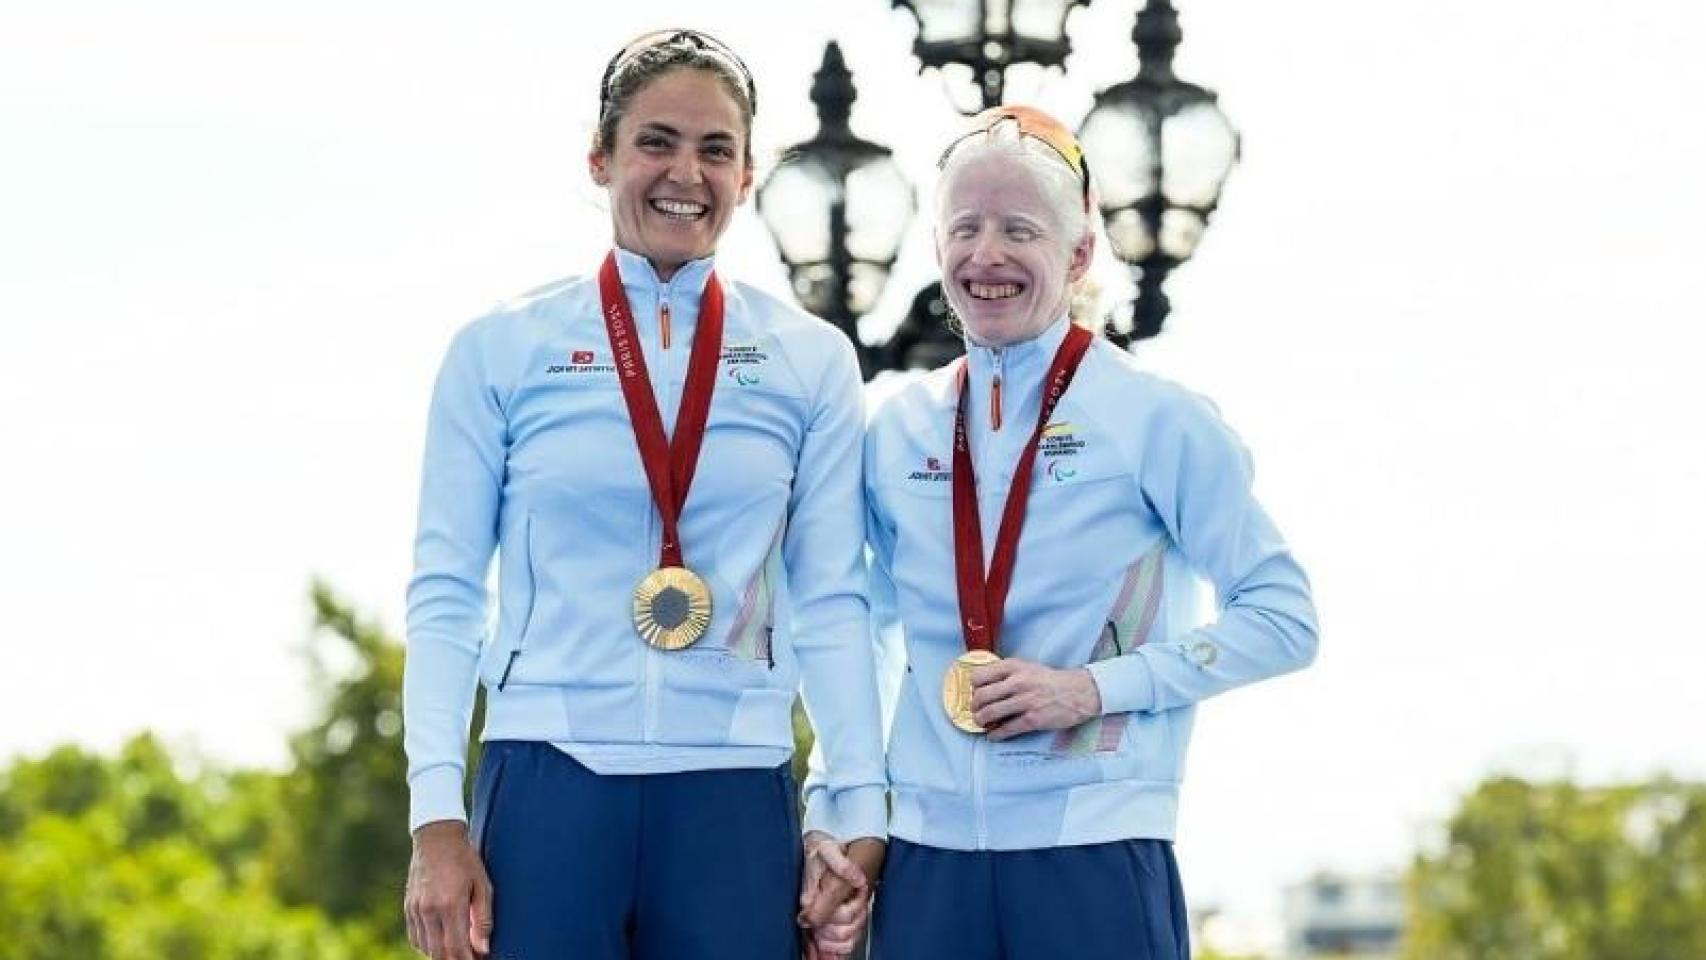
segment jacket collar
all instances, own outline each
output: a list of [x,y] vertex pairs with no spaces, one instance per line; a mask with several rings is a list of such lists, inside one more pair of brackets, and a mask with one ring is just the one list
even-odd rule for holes
[[615,249],[619,271],[625,290],[631,295],[638,292],[654,296],[665,294],[695,300],[700,296],[714,266],[714,256],[687,261],[676,270],[669,281],[661,280],[651,262],[642,255],[617,247]]
[[[975,433],[994,428],[993,409],[999,394],[1003,436],[1010,431],[1026,435],[1031,430],[1041,401],[1042,384],[1052,359],[1069,330],[1070,319],[1064,314],[1031,339],[993,348],[966,341],[967,351],[970,425]],[[947,386],[945,401],[952,406],[959,397],[953,388],[954,376]],[[999,392],[993,388],[997,375],[1002,383]]]
[[966,349],[974,375],[981,371],[986,375],[998,361],[1005,374],[1016,367],[1023,368],[1039,363],[1044,371],[1069,329],[1069,319],[1064,313],[1031,339],[1012,343],[999,347],[979,346],[966,337]]

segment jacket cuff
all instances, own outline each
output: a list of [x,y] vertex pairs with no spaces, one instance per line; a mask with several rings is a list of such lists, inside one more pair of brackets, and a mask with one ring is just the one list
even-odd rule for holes
[[1155,706],[1154,678],[1144,653],[1140,649],[1128,654],[1090,663],[1087,667],[1099,691],[1103,714],[1152,711]]
[[887,840],[886,790],[880,783],[836,790],[816,789],[809,792],[803,823],[803,832],[821,831],[842,842],[865,837]]
[[421,771],[410,780],[410,804],[409,827],[411,833],[426,823],[450,820],[466,822],[463,795],[463,772],[458,766],[445,764]]

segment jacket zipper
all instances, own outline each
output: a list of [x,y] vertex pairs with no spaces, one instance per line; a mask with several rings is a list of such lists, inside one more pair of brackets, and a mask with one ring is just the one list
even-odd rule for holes
[[[671,388],[675,376],[674,358],[668,355],[671,343],[671,311],[669,297],[673,282],[673,278],[664,284],[659,296],[659,343],[662,363],[655,366],[662,371],[662,388],[659,403],[660,412],[674,401]],[[642,741],[647,742],[654,740],[658,702],[656,667],[658,652],[647,644],[642,652],[644,671],[644,696],[642,726]],[[651,533],[660,531],[654,508],[648,511],[648,544],[652,543]],[[648,556],[647,563],[651,562],[650,557],[658,556],[658,548],[653,548]]]
[[986,741],[983,736],[977,736],[973,742],[974,752],[972,760],[972,781],[975,818],[975,837],[977,850],[985,850],[987,841],[987,832],[984,787],[983,781]]
[[1003,422],[1002,401],[1002,374],[1003,348],[996,348],[992,353],[992,364],[993,370],[991,382],[990,403],[990,426],[993,431],[1000,431]]
[[[984,755],[989,748],[988,738],[980,736],[971,741],[971,799],[978,849],[983,849],[989,841],[988,815],[984,811]],[[995,458],[995,442],[985,444],[977,466],[978,476],[991,477],[991,484],[995,475],[989,471],[989,462]],[[995,350],[995,380],[991,380],[991,399],[1000,403],[1000,389],[994,385],[1001,383],[1001,350]],[[984,552],[983,562],[988,567],[989,557],[995,550],[995,541],[987,534],[983,534],[983,542],[988,552]],[[990,405],[989,414],[997,427],[1000,414],[996,413],[996,406]],[[986,518],[989,514],[979,510]]]

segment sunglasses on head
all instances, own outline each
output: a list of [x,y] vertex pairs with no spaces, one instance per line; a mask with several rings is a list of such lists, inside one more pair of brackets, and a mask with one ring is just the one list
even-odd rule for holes
[[938,169],[944,166],[952,152],[968,139],[981,134],[990,134],[1002,123],[1010,122],[1015,124],[1020,136],[1028,136],[1045,144],[1068,166],[1080,181],[1085,212],[1090,210],[1090,177],[1087,158],[1079,142],[1069,129],[1045,112],[1032,107],[1008,105],[990,108],[972,117],[970,130],[950,143],[938,162]]
[[756,88],[750,72],[738,55],[724,43],[700,31],[682,28],[670,28],[643,34],[623,47],[607,64],[600,85],[600,120],[604,117],[610,106],[613,82],[622,69],[636,57],[649,50],[662,46],[690,47],[723,63],[745,82],[749,108],[756,114]]

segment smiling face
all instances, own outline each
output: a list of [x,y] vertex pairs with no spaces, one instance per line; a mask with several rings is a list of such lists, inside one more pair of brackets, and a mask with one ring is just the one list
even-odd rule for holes
[[1032,338],[1066,312],[1072,284],[1088,270],[1094,240],[1081,227],[1071,236],[1058,198],[1051,198],[1031,159],[1011,151],[989,151],[949,167],[938,208],[936,250],[946,296],[974,343],[995,348]]
[[744,147],[747,132],[744,114],[722,81],[708,70],[684,67],[658,75],[632,96],[609,144],[597,144],[588,157],[592,180],[609,191],[616,245],[647,258],[665,281],[683,262],[711,255],[735,208],[746,199],[754,176]]

